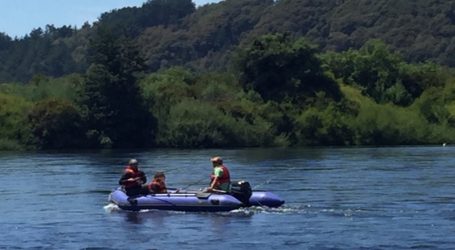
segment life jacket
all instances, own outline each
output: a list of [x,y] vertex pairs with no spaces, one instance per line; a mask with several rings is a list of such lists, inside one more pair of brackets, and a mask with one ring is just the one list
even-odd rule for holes
[[[124,171],[124,174],[130,174],[130,178],[132,178],[141,177],[140,172],[135,170],[129,166],[127,166]],[[134,187],[138,185],[136,181],[130,182],[131,181],[126,181],[124,185],[125,188],[130,188]]]
[[165,193],[167,190],[165,183],[161,181],[157,180],[154,179],[148,186],[148,189],[153,192],[156,193]]
[[[218,178],[216,186],[218,186],[225,183],[230,183],[230,174],[228,168],[223,165],[219,166],[217,166],[222,168],[223,172],[222,176]],[[212,183],[216,176],[212,172],[211,179],[211,183]]]

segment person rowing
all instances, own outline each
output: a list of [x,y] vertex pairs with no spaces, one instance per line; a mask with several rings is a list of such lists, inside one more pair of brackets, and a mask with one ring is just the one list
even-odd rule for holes
[[127,195],[130,196],[144,195],[148,194],[148,187],[144,184],[148,181],[144,172],[138,169],[138,161],[135,159],[130,159],[128,164],[125,168],[122,176],[119,181],[119,185],[121,185]]

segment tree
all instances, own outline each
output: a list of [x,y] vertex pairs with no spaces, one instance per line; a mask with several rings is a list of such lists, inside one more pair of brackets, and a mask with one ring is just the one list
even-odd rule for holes
[[392,52],[386,44],[379,40],[369,40],[360,50],[351,50],[340,53],[327,53],[322,57],[326,68],[331,71],[336,78],[340,79],[345,83],[358,86],[362,88],[364,94],[373,98],[376,102],[381,103],[391,102],[398,105],[405,106],[409,105],[427,89],[431,87],[439,87],[444,85],[448,77],[444,73],[441,67],[431,63],[417,64],[408,64],[401,58],[399,54]]
[[275,100],[279,101],[285,99],[297,100],[307,97],[313,97],[319,91],[326,92],[328,97],[339,99],[341,94],[337,84],[324,75],[320,61],[316,56],[316,49],[302,38],[294,41],[286,34],[277,34],[275,35],[265,35],[254,41],[252,45],[240,51],[238,62],[238,66],[241,76],[241,81],[246,89],[252,89],[256,91],[266,100]]
[[79,111],[74,105],[67,101],[62,101],[50,99],[36,103],[28,114],[28,122],[31,124],[32,132],[36,140],[37,146],[42,149],[78,148],[83,146],[84,141],[82,117]]
[[102,14],[97,25],[99,27],[110,29],[117,37],[124,36],[131,38],[134,38],[140,35],[146,29],[150,27],[162,25],[166,26],[168,25],[175,24],[180,20],[186,16],[189,15],[195,11],[195,4],[190,0],[149,0],[140,7],[129,7],[118,9]]
[[0,150],[11,149],[21,149],[28,143],[31,136],[29,122],[28,124],[27,119],[26,112],[31,108],[31,103],[24,98],[16,95],[1,93],[5,91],[0,91]]
[[100,145],[106,147],[141,147],[152,143],[154,132],[152,115],[146,111],[139,89],[138,82],[139,74],[143,68],[143,60],[136,49],[128,40],[122,39],[116,39],[108,29],[99,28],[90,42],[90,56],[91,65],[87,71],[84,89],[81,100],[81,104],[85,107],[88,122],[90,130],[88,134],[94,146]]
[[8,49],[12,44],[12,39],[7,34],[0,32],[0,51]]
[[144,27],[159,25],[166,25],[170,24],[175,23],[182,18],[189,15],[195,11],[195,4],[190,0],[149,0],[142,6],[141,13],[139,19],[140,25]]

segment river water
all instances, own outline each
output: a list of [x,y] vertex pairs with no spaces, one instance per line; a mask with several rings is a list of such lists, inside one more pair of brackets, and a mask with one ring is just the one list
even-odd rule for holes
[[[78,152],[14,153],[0,153],[2,168],[0,196],[0,249],[412,249],[455,249],[455,147],[391,147],[385,148],[248,149],[230,150],[173,150]],[[156,170],[166,171],[168,187],[198,189],[206,186],[211,169],[209,158],[214,155],[221,155],[230,169],[232,178],[248,180],[254,188],[271,191],[286,200],[285,206],[275,209],[251,208],[219,213],[152,211],[130,212],[122,211],[107,203],[108,194],[116,185],[128,158],[137,158],[150,180]]]

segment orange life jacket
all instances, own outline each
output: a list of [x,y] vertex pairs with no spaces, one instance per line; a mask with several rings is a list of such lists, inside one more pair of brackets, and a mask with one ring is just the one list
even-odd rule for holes
[[[141,177],[139,171],[135,170],[129,166],[127,166],[124,171],[125,174],[129,174],[132,176],[129,178],[134,178]],[[136,181],[125,181],[124,186],[126,188],[131,188],[138,185]]]
[[167,189],[165,183],[161,181],[155,179],[148,185],[148,189],[156,193],[163,193],[167,192]]
[[[221,177],[218,177],[217,184],[214,186],[216,187],[222,184],[226,183],[230,183],[230,174],[228,168],[223,165],[222,165],[218,167],[221,167],[223,171],[223,173]],[[212,183],[216,176],[212,172],[211,179],[211,183]]]

